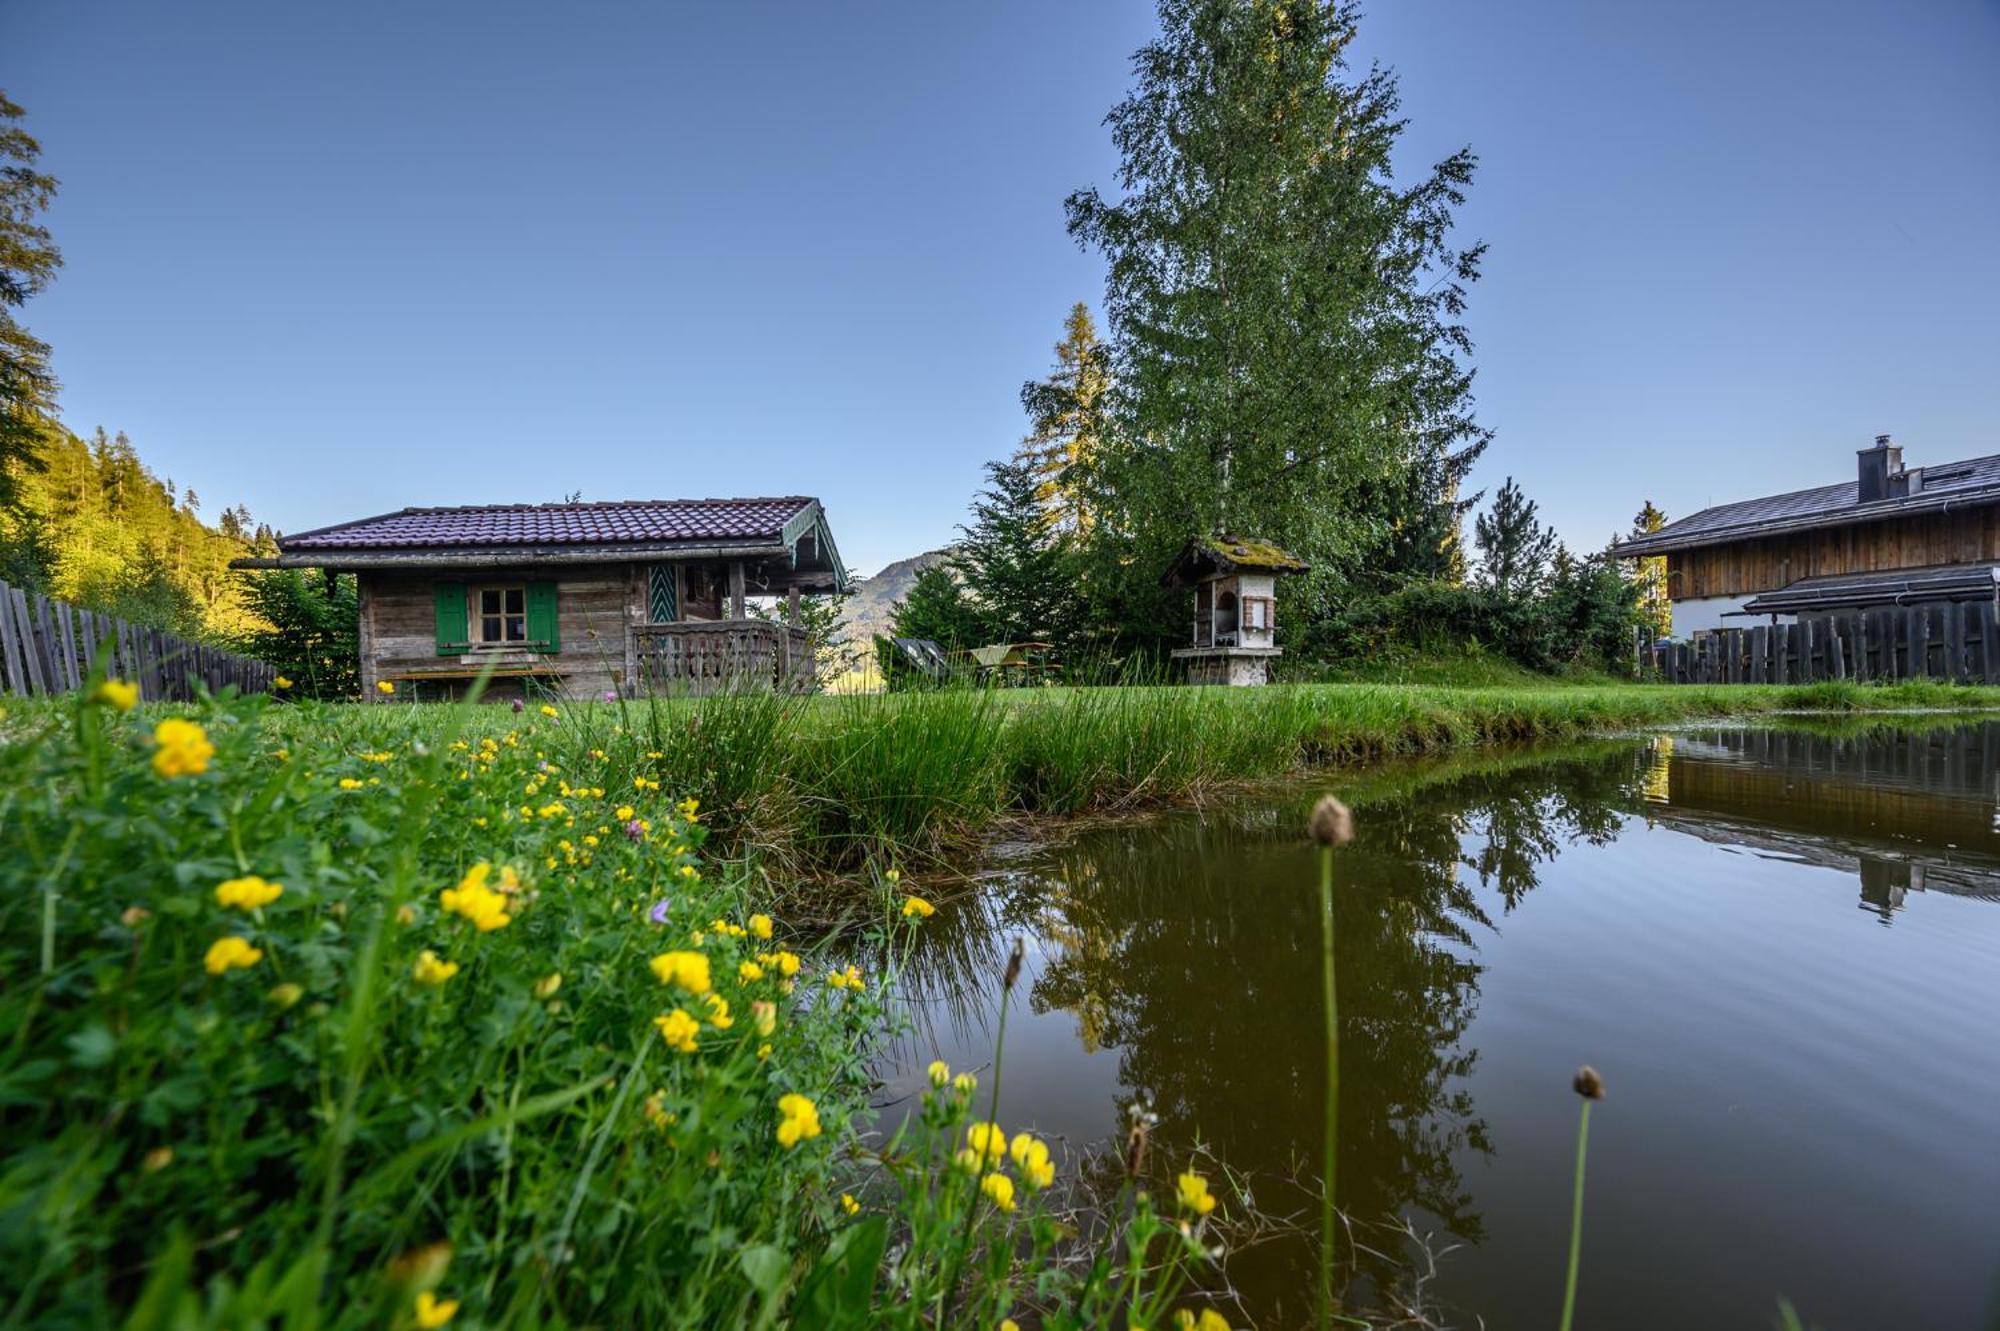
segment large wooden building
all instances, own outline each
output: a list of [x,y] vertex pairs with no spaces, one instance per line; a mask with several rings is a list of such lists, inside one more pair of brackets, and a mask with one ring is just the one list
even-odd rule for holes
[[1841,483],[1711,507],[1613,547],[1619,557],[1665,556],[1675,637],[1765,622],[1789,622],[1801,614],[1957,601],[1994,601],[2000,574],[2000,455],[1921,467],[1904,467],[1901,449],[1886,434],[1858,452],[1857,476]]
[[[848,579],[819,501],[805,497],[416,508],[282,537],[276,559],[239,561],[248,566],[321,568],[357,574],[363,695],[376,699],[380,681],[424,697],[451,697],[489,670],[489,696],[508,697],[533,689],[584,698],[661,691],[703,692],[749,684],[806,689],[816,679],[812,645],[799,621],[799,595],[845,591]],[[783,620],[751,615],[748,598],[777,598],[787,609]]]

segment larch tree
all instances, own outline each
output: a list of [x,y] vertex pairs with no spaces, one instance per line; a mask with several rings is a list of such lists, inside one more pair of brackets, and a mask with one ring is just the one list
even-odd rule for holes
[[42,444],[51,427],[56,408],[57,385],[49,366],[49,347],[21,325],[15,312],[50,283],[62,261],[48,229],[37,221],[53,201],[58,181],[36,168],[42,148],[20,125],[24,110],[0,92],[0,508],[11,508],[17,501],[21,474],[41,467]]
[[1104,396],[1108,381],[1106,348],[1099,338],[1087,304],[1078,301],[1066,317],[1064,338],[1055,345],[1056,365],[1048,376],[1024,384],[1020,399],[1030,421],[1030,431],[1017,448],[1016,461],[1029,468],[1036,481],[1036,495],[1050,519],[1052,530],[1062,539],[1074,541],[1088,537],[1092,523],[1084,479],[1103,435]]
[[[1667,560],[1663,555],[1637,559],[1633,578],[1638,590],[1638,608],[1643,624],[1655,640],[1669,636],[1671,632],[1672,616],[1671,605],[1667,595]],[[1648,499],[1634,519],[1631,535],[1637,537],[1657,532],[1667,524],[1667,516]]]
[[1392,74],[1349,69],[1353,9],[1319,0],[1161,0],[1161,35],[1136,55],[1137,85],[1107,118],[1122,160],[1116,197],[1085,188],[1066,201],[1071,235],[1106,259],[1110,340],[1107,438],[1091,471],[1090,502],[1104,533],[1097,567],[1126,569],[1133,603],[1181,540],[1226,529],[1275,540],[1312,562],[1307,596],[1454,566],[1464,473],[1488,440],[1472,416],[1470,341],[1460,319],[1484,246],[1455,247],[1450,231],[1476,163],[1468,148],[1411,177],[1394,170],[1391,157],[1404,127]]

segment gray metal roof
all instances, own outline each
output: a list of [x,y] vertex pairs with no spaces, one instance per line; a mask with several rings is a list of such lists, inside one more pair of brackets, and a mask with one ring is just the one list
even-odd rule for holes
[[1744,614],[1797,614],[1822,610],[1907,605],[1953,601],[1993,600],[2000,589],[2000,561],[1852,574],[1829,575],[1798,580],[1780,589],[1758,595],[1743,605]]
[[1857,480],[1710,507],[1664,526],[1659,531],[1619,542],[1611,551],[1619,557],[1648,556],[1772,535],[1883,520],[1972,504],[2000,503],[2000,454],[1906,470],[1910,493],[1864,504],[1859,501]]

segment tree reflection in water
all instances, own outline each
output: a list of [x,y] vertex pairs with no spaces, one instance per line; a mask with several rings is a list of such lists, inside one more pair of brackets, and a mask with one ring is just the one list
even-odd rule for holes
[[[1008,936],[1023,929],[1040,937],[1046,959],[1027,996],[1033,1011],[1070,1013],[1083,1048],[1117,1050],[1120,1110],[1140,1100],[1157,1112],[1156,1185],[1201,1142],[1230,1167],[1250,1173],[1261,1209],[1279,1215],[1309,1210],[1323,1080],[1315,858],[1302,832],[1316,788],[1234,812],[1178,815],[1083,833],[998,876],[983,901],[940,913],[909,960],[908,982],[919,1011],[947,1011],[955,1024],[990,1019],[993,977]],[[1538,868],[1571,843],[1611,840],[1644,791],[1651,750],[1624,742],[1581,751],[1573,757],[1444,765],[1337,784],[1356,809],[1356,840],[1339,855],[1336,901],[1342,1044],[1338,1203],[1364,1223],[1414,1214],[1462,1240],[1478,1241],[1482,1223],[1459,1172],[1464,1157],[1495,1149],[1464,1082],[1479,1055],[1464,1040],[1479,998],[1478,936],[1492,925],[1475,888],[1492,889],[1508,911],[1535,887]],[[1228,1273],[1262,1323],[1291,1324],[1311,1308],[1313,1240],[1299,1234],[1235,1254]],[[1362,1254],[1354,1274],[1369,1284],[1395,1280],[1400,1254]],[[1009,1079],[1064,1075],[1010,1060]]]

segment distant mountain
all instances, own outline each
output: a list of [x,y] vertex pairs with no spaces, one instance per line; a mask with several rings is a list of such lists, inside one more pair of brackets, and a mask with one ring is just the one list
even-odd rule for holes
[[865,648],[870,645],[875,635],[888,635],[891,627],[891,615],[894,604],[905,596],[920,572],[943,561],[950,553],[949,548],[932,551],[889,564],[872,576],[855,583],[846,603],[841,633],[846,642]]

